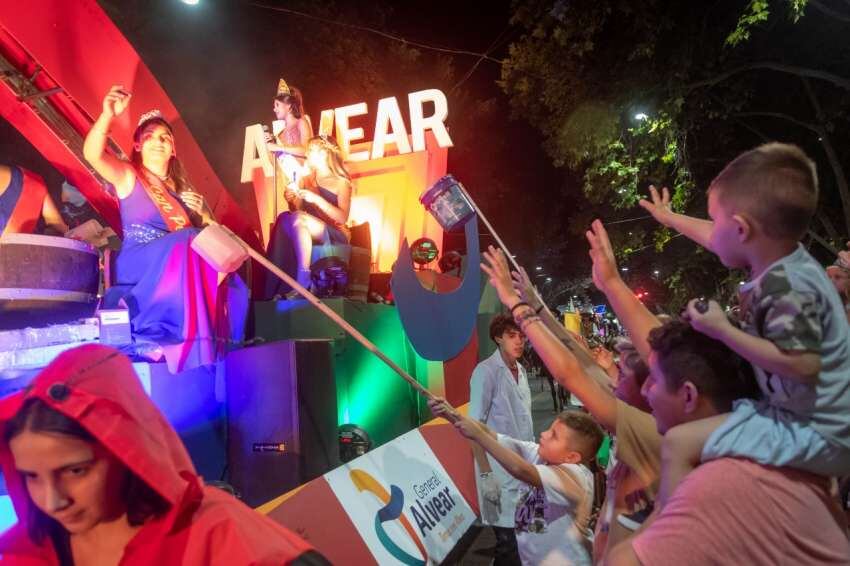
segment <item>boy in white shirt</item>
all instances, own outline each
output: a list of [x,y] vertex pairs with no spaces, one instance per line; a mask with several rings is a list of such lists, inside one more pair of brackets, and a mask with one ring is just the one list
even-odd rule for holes
[[482,447],[512,476],[526,485],[515,513],[515,527],[519,554],[524,565],[590,565],[590,530],[588,525],[593,501],[593,475],[589,467],[594,460],[603,438],[602,429],[588,414],[578,411],[566,411],[558,415],[549,428],[540,435],[540,444],[518,440],[494,432],[478,421],[456,414],[439,399],[429,403],[433,414],[452,420],[459,432]]

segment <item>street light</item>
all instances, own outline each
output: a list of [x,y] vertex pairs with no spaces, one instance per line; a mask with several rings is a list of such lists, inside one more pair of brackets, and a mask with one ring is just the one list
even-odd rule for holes
[[650,117],[645,113],[641,112],[634,114],[634,119],[640,121],[644,121],[648,119]]
[[199,4],[199,1],[201,0],[181,0],[184,4],[191,5],[195,5]]

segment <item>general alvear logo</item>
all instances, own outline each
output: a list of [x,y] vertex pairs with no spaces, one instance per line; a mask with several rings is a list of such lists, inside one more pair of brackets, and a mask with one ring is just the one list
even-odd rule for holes
[[[378,498],[384,505],[376,514],[374,525],[377,537],[386,550],[401,563],[410,566],[424,566],[427,562],[428,556],[423,544],[410,522],[402,513],[404,508],[404,494],[398,486],[391,484],[389,493],[375,478],[365,471],[358,469],[350,470],[350,478],[352,482],[359,491],[368,491]],[[392,540],[386,532],[383,524],[394,520],[398,520],[421,555],[421,559],[412,555],[401,548]]]

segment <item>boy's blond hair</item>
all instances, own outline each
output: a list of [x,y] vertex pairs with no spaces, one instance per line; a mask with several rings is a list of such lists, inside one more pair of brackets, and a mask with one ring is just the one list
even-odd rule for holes
[[798,146],[781,143],[768,143],[741,154],[726,166],[712,182],[708,191],[716,193],[725,206],[732,205],[734,213],[742,212],[754,219],[769,238],[783,240],[800,240],[807,230],[817,206],[818,196],[818,183],[816,165]]
[[604,434],[601,428],[591,416],[586,413],[579,411],[571,410],[562,412],[555,418],[568,428],[576,432],[578,444],[575,448],[582,456],[582,463],[589,465],[594,462],[604,437]]

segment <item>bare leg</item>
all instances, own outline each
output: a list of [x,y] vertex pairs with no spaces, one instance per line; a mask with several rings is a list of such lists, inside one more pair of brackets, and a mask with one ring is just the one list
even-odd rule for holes
[[310,287],[310,260],[312,252],[313,241],[321,237],[325,228],[324,223],[309,214],[302,212],[298,212],[287,216],[286,228],[294,245],[297,263],[297,282],[303,286]]
[[703,448],[711,433],[719,427],[726,419],[728,415],[724,414],[685,423],[674,427],[665,433],[662,448],[661,477],[659,490],[656,500],[656,509],[662,508],[683,478],[700,463]]

